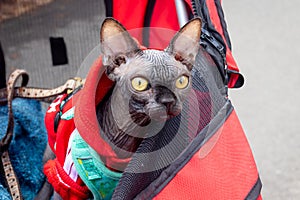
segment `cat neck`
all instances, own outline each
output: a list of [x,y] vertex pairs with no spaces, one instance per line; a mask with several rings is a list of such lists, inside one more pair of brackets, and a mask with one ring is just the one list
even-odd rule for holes
[[98,105],[96,109],[97,117],[101,130],[102,137],[109,143],[111,144],[112,148],[115,152],[119,158],[127,158],[132,156],[132,155],[137,149],[144,138],[134,137],[134,135],[137,135],[138,127],[130,120],[127,119],[129,118],[128,114],[126,115],[120,111],[117,118],[123,119],[123,121],[118,123],[115,118],[116,118],[116,114],[113,114],[111,97],[107,97]]

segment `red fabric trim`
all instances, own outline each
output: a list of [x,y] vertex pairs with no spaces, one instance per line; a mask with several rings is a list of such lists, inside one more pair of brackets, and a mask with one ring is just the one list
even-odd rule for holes
[[186,199],[187,196],[191,199],[244,199],[258,179],[258,174],[251,150],[235,112],[232,112],[231,114],[224,124],[215,134],[192,158],[176,175],[154,199],[172,199],[176,196],[176,199]]
[[[57,133],[56,144],[56,148],[57,146],[55,153],[60,164],[63,165],[65,160],[65,157],[67,153],[66,151],[67,151],[70,135],[71,135],[75,128],[75,125],[73,120],[65,120],[61,119],[58,128]],[[64,107],[62,111],[62,113],[64,113],[68,110],[73,107],[72,101],[69,101]]]
[[228,84],[229,89],[230,88],[234,88],[235,85],[239,77],[239,74],[232,73],[230,76],[230,78]]
[[84,186],[79,185],[75,182],[66,174],[64,170],[60,164],[57,160],[49,160],[44,166],[44,172],[47,177],[49,182],[53,187],[54,189],[63,199],[68,200],[81,200],[88,199],[90,195],[89,189],[86,186],[82,185]]
[[59,110],[60,105],[62,100],[68,95],[66,94],[65,94],[58,96],[50,105],[46,113],[44,121],[45,121],[45,126],[47,130],[48,134],[48,142],[53,152],[55,152],[55,148],[54,148],[56,141],[57,134],[58,133],[54,132],[54,120],[56,115]]
[[100,135],[100,128],[97,120],[96,111],[96,106],[103,98],[111,88],[113,86],[113,82],[107,78],[104,72],[104,68],[102,66],[102,60],[100,56],[95,62],[91,68],[86,79],[85,85],[81,91],[80,95],[74,96],[73,100],[75,107],[75,114],[74,119],[75,125],[83,139],[105,160],[103,160],[108,167],[115,169],[121,169],[126,166],[130,159],[119,159],[111,147]]
[[263,200],[262,195],[258,195],[260,196],[256,199],[259,200]]
[[226,60],[228,68],[228,69],[239,72],[239,69],[233,57],[231,50],[227,47],[226,54]]
[[[52,150],[55,154],[60,164],[63,165],[65,160],[66,152],[68,146],[69,138],[71,134],[75,128],[74,121],[72,120],[66,120],[60,119],[57,129],[57,132],[54,132],[54,122],[56,114],[58,113],[60,109],[61,103],[67,96],[67,94],[63,94],[65,95],[60,96],[56,99],[53,102],[49,107],[45,117],[45,124],[48,134],[48,142]],[[62,113],[64,113],[68,110],[73,107],[72,101],[68,101],[64,106],[62,110]],[[55,105],[55,111],[52,112],[53,108],[52,104],[53,105]]]

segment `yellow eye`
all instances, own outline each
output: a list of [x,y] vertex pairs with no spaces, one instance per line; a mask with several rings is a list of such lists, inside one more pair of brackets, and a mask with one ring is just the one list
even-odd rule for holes
[[176,81],[176,87],[179,89],[183,89],[187,87],[189,82],[189,78],[187,76],[183,75],[179,77]]
[[133,88],[137,91],[143,91],[147,89],[148,89],[148,81],[145,79],[141,77],[135,77],[137,78],[133,78],[131,82]]

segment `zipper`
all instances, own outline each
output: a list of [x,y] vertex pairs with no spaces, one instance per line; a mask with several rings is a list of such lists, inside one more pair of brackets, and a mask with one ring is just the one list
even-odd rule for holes
[[[214,47],[215,47],[223,58],[226,58],[226,56],[224,52],[224,48],[223,45],[220,44],[207,30],[202,28],[201,34],[201,38],[207,41]],[[199,2],[195,0],[191,0],[192,10],[194,16],[199,16],[201,17],[203,15],[199,15],[198,9],[196,9],[200,7]]]
[[[229,79],[228,75],[228,71],[226,57],[226,51],[224,46],[217,40],[211,35],[211,33],[204,28],[202,28],[201,33],[201,39],[206,41],[212,45],[219,53],[222,57],[223,58],[224,70],[224,82],[226,89],[226,94],[228,90],[228,79]],[[198,11],[199,6],[199,0],[191,0],[192,11],[195,17],[196,16],[203,16]]]
[[194,15],[195,16],[199,16],[197,12],[197,7],[195,1],[196,0],[191,0],[192,10],[192,11]]
[[216,48],[214,49],[218,49],[217,50],[223,58],[226,58],[226,56],[224,52],[224,48],[223,45],[220,44],[207,30],[203,29],[202,28],[201,34],[201,38],[207,41],[214,47]]

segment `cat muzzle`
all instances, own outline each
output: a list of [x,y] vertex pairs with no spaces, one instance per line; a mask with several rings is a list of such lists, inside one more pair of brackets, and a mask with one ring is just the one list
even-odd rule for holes
[[174,106],[174,103],[169,103],[167,104],[163,104],[154,108],[149,109],[149,113],[148,114],[151,119],[152,120],[161,121],[165,121],[180,114],[181,110],[181,107],[176,105],[176,103]]

